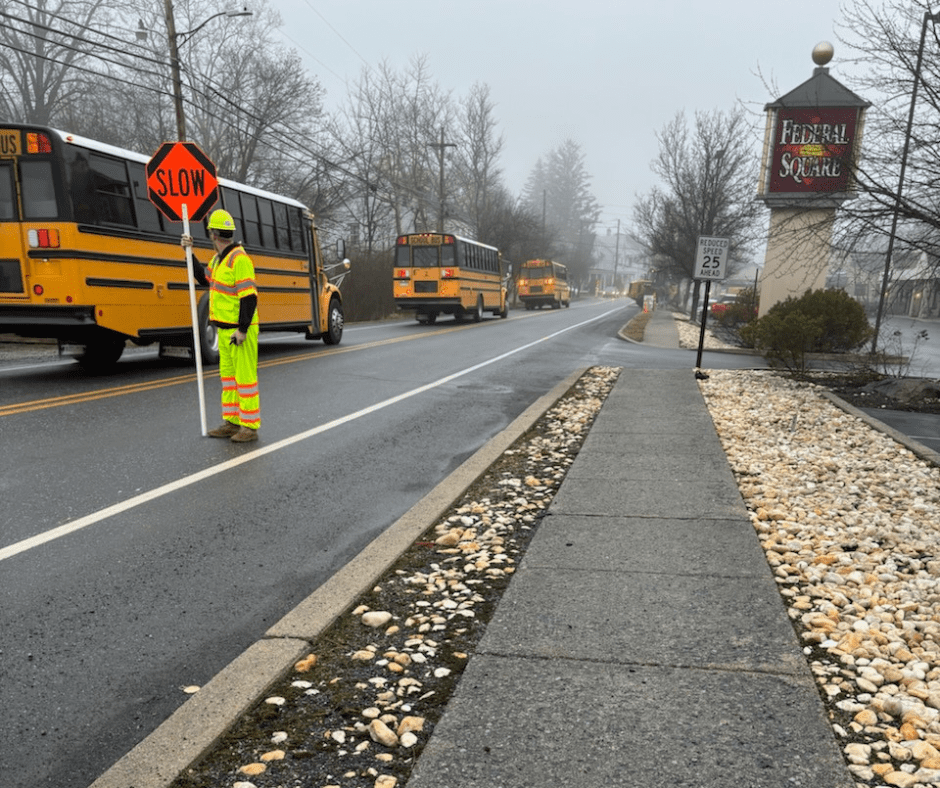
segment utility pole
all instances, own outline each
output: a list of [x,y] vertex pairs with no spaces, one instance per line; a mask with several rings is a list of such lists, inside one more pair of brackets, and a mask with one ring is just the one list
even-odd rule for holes
[[186,141],[185,119],[183,105],[179,55],[177,39],[178,35],[175,26],[175,21],[173,11],[172,0],[164,0],[165,13],[168,35],[168,41],[170,52],[170,60],[175,112],[177,125],[177,135],[178,141]]
[[440,138],[440,142],[436,143],[429,143],[429,146],[438,149],[439,164],[440,169],[439,180],[439,194],[440,202],[438,218],[438,232],[443,234],[444,226],[444,150],[447,147],[456,147],[455,143],[446,143],[444,137],[444,128],[441,126]]
[[615,246],[614,274],[614,285],[616,288],[617,277],[617,273],[619,258],[619,248],[620,226],[620,218],[617,221],[617,232]]

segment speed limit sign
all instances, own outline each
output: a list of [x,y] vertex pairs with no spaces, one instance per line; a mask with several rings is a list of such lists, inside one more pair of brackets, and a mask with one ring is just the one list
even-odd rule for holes
[[706,280],[723,280],[726,276],[727,261],[730,243],[727,237],[698,236],[695,279]]

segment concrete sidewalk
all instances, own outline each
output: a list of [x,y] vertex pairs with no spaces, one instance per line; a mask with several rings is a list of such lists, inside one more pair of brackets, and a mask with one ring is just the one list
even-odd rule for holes
[[[849,788],[854,785],[826,718],[817,690],[691,370],[669,371],[626,370],[608,398],[526,554],[417,765],[407,788],[502,788],[560,786],[581,788],[707,786]],[[649,342],[671,342],[672,317],[650,320]]]
[[679,333],[675,323],[675,319],[671,309],[664,307],[653,311],[644,331],[644,337],[643,344],[669,349],[678,349],[680,345]]

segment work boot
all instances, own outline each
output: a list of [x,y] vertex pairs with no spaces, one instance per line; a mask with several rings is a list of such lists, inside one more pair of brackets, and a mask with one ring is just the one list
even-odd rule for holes
[[258,430],[242,426],[236,433],[231,436],[231,441],[234,442],[241,443],[255,441],[258,439]]
[[208,431],[208,436],[215,438],[229,438],[235,435],[240,429],[239,425],[233,423],[225,420],[221,425]]

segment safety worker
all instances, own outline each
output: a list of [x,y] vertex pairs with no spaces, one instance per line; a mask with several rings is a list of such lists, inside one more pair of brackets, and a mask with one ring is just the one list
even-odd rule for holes
[[[213,438],[228,438],[238,444],[257,440],[260,426],[260,406],[258,384],[258,294],[253,263],[240,242],[234,241],[235,223],[230,213],[217,208],[209,217],[207,228],[215,253],[205,268],[193,257],[194,279],[210,288],[209,305],[209,323],[218,329],[220,363],[222,424],[207,433]],[[193,246],[193,236],[184,234],[180,237],[183,249]]]

